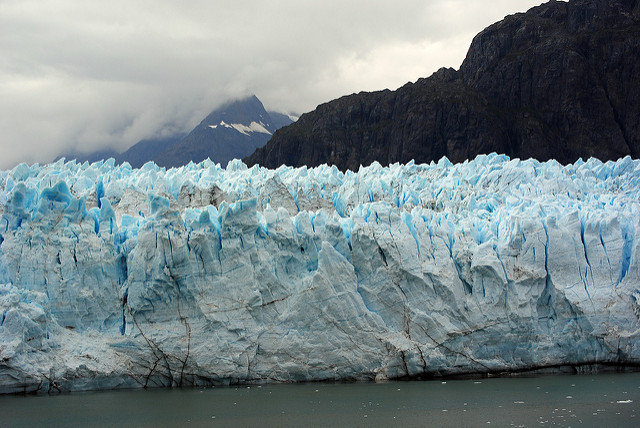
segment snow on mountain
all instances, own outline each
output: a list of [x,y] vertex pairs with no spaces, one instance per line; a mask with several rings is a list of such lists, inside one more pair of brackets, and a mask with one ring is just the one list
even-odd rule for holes
[[272,135],[270,131],[265,128],[265,124],[261,122],[259,123],[253,121],[248,125],[249,126],[237,123],[228,124],[222,121],[217,125],[209,125],[209,128],[216,129],[220,126],[234,129],[244,135],[250,136],[248,135],[253,132],[257,132]]
[[157,164],[167,167],[177,167],[193,162],[200,162],[208,158],[224,167],[231,159],[241,159],[251,154],[258,148],[264,146],[276,129],[291,123],[290,119],[283,114],[271,113],[267,112],[259,99],[255,95],[246,98],[229,102],[212,111],[205,119],[180,141],[157,154],[153,159]]
[[22,164],[0,176],[0,392],[52,391],[251,382],[397,378],[472,373],[498,373],[564,366],[587,369],[597,365],[637,365],[640,360],[640,276],[638,231],[640,227],[640,161],[628,158],[604,163],[594,159],[569,165],[485,155],[455,166],[444,158],[436,164],[374,165],[344,174],[334,167],[263,169],[232,160],[225,170],[209,161],[168,170],[147,162],[140,170],[103,161],[92,165],[60,162],[43,166]]
[[266,110],[260,100],[254,95],[246,98],[227,102],[207,115],[202,122],[187,134],[178,134],[169,137],[146,139],[140,141],[121,153],[111,150],[102,150],[89,153],[69,152],[59,156],[56,160],[63,158],[69,160],[74,159],[80,162],[93,162],[113,157],[117,164],[127,162],[135,168],[139,168],[147,162],[152,161],[162,166],[173,167],[185,165],[191,162],[200,162],[208,158],[225,166],[229,160],[236,158],[241,159],[253,153],[255,149],[263,146],[277,129],[288,125],[298,118],[294,116]]

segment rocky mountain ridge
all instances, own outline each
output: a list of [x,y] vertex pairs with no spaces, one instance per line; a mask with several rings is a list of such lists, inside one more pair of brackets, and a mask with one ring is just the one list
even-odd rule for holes
[[580,158],[616,159],[628,155],[640,157],[640,39],[640,3],[636,0],[574,0],[569,2],[550,1],[526,12],[509,16],[484,30],[475,37],[460,70],[442,69],[432,75],[397,89],[349,95],[319,106],[312,112],[302,115],[297,122],[276,132],[267,145],[244,160],[249,165],[258,164],[268,167],[331,164],[343,170],[352,169],[378,161],[383,165],[414,160],[418,163],[437,160],[446,155],[454,163],[474,158],[478,154],[496,152],[519,158],[554,159],[568,164]]
[[229,101],[210,113],[190,133],[161,138],[154,138],[141,140],[122,153],[108,149],[84,154],[76,152],[68,153],[58,158],[75,159],[80,162],[87,161],[91,163],[104,159],[114,158],[117,165],[127,162],[137,169],[147,162],[152,161],[161,166],[174,167],[185,165],[192,161],[197,163],[208,158],[224,166],[232,159],[247,156],[267,142],[275,130],[293,122],[289,115],[266,110],[261,101],[254,95],[245,98]]
[[176,167],[185,165],[192,161],[197,163],[209,158],[225,167],[231,159],[245,157],[265,145],[277,128],[276,124],[288,124],[293,121],[283,114],[273,114],[277,118],[272,120],[271,113],[266,111],[262,103],[256,96],[253,95],[245,99],[230,102],[213,111],[181,141],[168,147],[156,155],[153,160],[159,165],[169,167]]

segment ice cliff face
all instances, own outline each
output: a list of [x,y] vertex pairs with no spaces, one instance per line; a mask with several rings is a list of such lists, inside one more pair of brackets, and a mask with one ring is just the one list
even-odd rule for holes
[[69,390],[246,382],[389,378],[469,373],[493,373],[563,365],[640,364],[640,274],[636,233],[640,228],[640,162],[628,159],[604,163],[593,159],[564,167],[554,162],[520,161],[490,154],[455,166],[444,159],[434,165],[374,165],[344,174],[330,167],[267,170],[233,161],[226,171],[209,162],[166,171],[150,163],[138,170],[110,163],[19,166],[0,175],[0,392]]

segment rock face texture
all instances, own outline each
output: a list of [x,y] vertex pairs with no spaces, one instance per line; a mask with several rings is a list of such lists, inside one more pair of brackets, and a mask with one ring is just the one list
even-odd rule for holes
[[628,158],[606,163],[593,159],[564,167],[556,162],[518,161],[491,154],[456,166],[444,159],[437,164],[372,166],[343,174],[336,167],[252,169],[235,160],[224,170],[210,162],[167,171],[148,163],[141,171],[106,163],[87,164],[61,163],[0,171],[0,393],[31,391],[44,392],[132,387],[179,386],[258,382],[401,378],[476,373],[501,373],[561,366],[579,368],[594,365],[632,366],[640,364],[640,161]]
[[512,15],[484,30],[475,37],[460,70],[442,69],[431,76],[406,85],[396,90],[349,95],[319,106],[315,111],[302,115],[297,122],[276,132],[267,145],[244,160],[250,165],[257,164],[269,167],[331,164],[342,170],[351,169],[377,161],[383,165],[414,160],[418,163],[427,162],[446,156],[454,163],[474,158],[478,154],[496,152],[519,158],[555,159],[564,164],[583,158],[617,159],[626,155],[637,158],[640,153],[640,2],[631,0],[573,0],[569,2],[552,1],[523,13]]

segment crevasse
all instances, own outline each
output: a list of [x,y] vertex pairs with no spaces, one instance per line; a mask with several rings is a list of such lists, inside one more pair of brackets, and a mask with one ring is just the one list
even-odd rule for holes
[[640,229],[640,162],[629,158],[603,163],[595,159],[564,166],[554,162],[522,161],[492,154],[453,166],[446,158],[437,163],[363,167],[343,174],[334,167],[264,169],[233,160],[226,169],[207,161],[168,171],[149,162],[138,170],[109,161],[90,164],[61,161],[43,166],[22,164],[0,175],[0,392],[73,390],[252,382],[423,377],[469,373],[499,373],[551,367],[636,366],[640,363],[638,296],[640,292],[636,231]]

